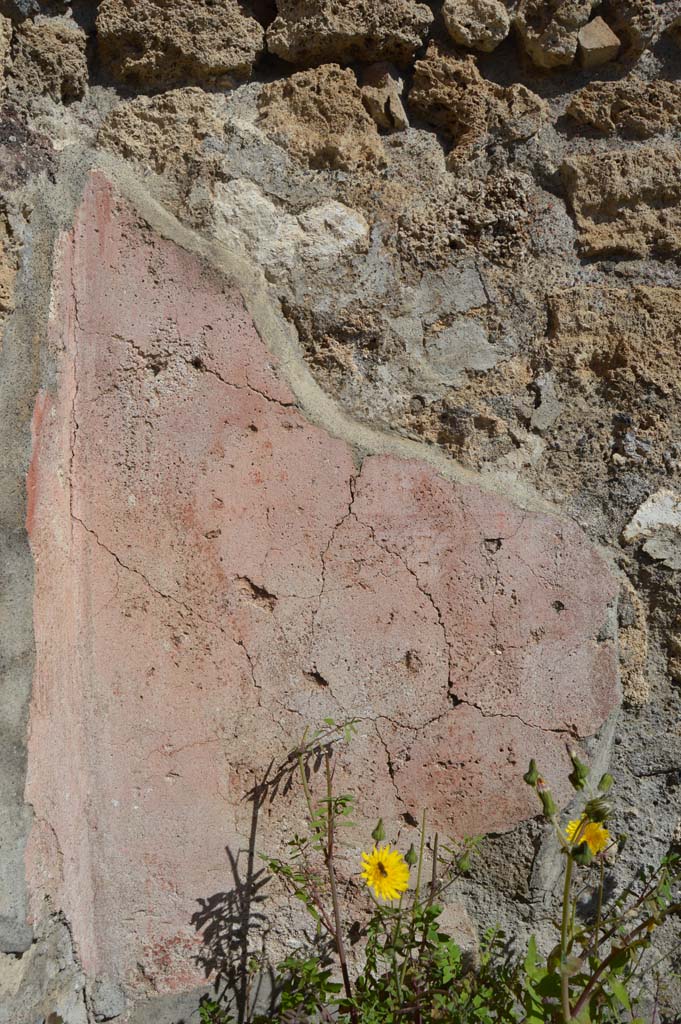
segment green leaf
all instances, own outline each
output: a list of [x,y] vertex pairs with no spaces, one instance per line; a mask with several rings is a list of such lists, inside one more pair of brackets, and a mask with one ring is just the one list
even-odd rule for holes
[[608,980],[609,986],[613,994],[625,1009],[629,1012],[631,1012],[631,1005],[629,996],[625,987],[621,981],[611,976]]

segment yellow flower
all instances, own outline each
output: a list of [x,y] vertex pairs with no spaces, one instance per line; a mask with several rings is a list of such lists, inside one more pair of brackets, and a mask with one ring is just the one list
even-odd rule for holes
[[586,842],[591,853],[595,855],[606,849],[611,844],[610,835],[600,822],[590,822],[584,815],[579,819],[572,820],[568,823],[565,833],[568,841],[577,845]]
[[370,853],[362,853],[363,868],[362,877],[368,886],[374,890],[376,896],[385,900],[391,900],[396,898],[408,888],[409,878],[409,868],[400,852],[396,849],[391,850],[390,844],[380,847],[375,846]]

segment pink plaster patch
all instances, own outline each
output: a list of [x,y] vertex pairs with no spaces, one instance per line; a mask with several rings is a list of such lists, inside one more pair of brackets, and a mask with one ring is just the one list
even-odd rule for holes
[[[72,232],[63,238],[57,260],[49,341],[59,383],[36,407],[34,456],[29,479],[29,527],[36,568],[35,613],[37,661],[30,729],[28,798],[37,815],[26,863],[35,908],[46,895],[67,912],[87,972],[117,978],[129,993],[165,992],[201,980],[192,918],[198,899],[230,886],[225,851],[246,845],[250,810],[243,798],[269,760],[283,757],[307,723],[356,715],[363,720],[359,739],[340,771],[359,793],[361,813],[394,821],[427,805],[434,825],[453,834],[507,829],[537,811],[521,776],[533,754],[564,798],[565,736],[594,734],[618,703],[615,646],[601,634],[616,589],[605,563],[574,525],[516,509],[501,498],[446,481],[425,465],[370,455],[358,474],[348,445],[304,419],[235,289],[213,270],[142,224],[99,176],[92,178]],[[270,806],[258,847],[273,850],[288,828],[285,801]]]

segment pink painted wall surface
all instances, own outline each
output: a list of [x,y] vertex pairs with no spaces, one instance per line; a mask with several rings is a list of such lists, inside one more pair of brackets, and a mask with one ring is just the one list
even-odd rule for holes
[[[427,803],[433,824],[456,835],[507,829],[536,812],[521,776],[533,754],[564,797],[565,737],[594,734],[619,702],[614,643],[601,635],[616,588],[605,563],[574,524],[517,509],[502,498],[447,481],[424,463],[368,455],[358,471],[348,444],[305,420],[237,291],[211,268],[147,228],[101,177],[92,177],[72,231],[63,237],[57,254],[48,344],[58,378],[37,400],[29,491],[29,528],[36,569],[35,618],[37,661],[30,729],[28,798],[36,814],[26,865],[36,915],[44,898],[65,909],[87,972],[115,977],[132,994],[185,988],[203,976],[194,959],[200,941],[191,922],[198,899],[231,886],[225,848],[243,848],[248,840],[251,807],[244,798],[270,760],[283,758],[307,724],[355,714],[363,725],[340,774],[358,791],[361,818],[380,814],[393,823]],[[297,821],[295,805],[274,801],[264,812],[259,847],[272,851]],[[371,828],[349,838],[348,873]]]

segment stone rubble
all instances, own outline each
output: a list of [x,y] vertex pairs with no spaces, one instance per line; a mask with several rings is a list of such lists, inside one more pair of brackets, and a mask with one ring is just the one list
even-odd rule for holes
[[600,17],[596,17],[585,26],[579,30],[578,36],[579,50],[581,62],[584,68],[590,69],[607,63],[617,58],[620,48],[620,41],[604,20]]

